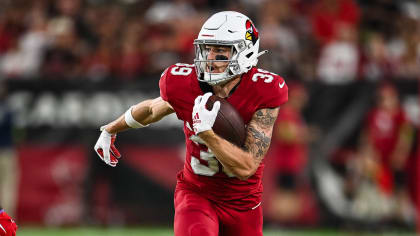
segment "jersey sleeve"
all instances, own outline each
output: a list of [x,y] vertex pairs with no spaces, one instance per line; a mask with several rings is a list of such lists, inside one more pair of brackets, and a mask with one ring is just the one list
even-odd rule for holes
[[169,102],[168,100],[169,100],[167,92],[167,77],[168,77],[167,73],[169,68],[167,68],[162,74],[160,79],[159,81],[160,95],[161,97],[164,101]]
[[182,75],[174,75],[171,70],[175,67],[179,67],[176,63],[166,69],[162,74],[159,83],[160,95],[162,99],[170,104],[174,110],[177,118],[183,120],[183,105],[184,107],[183,98],[184,94],[180,92],[180,88],[184,88],[187,81],[186,76]]
[[262,85],[259,89],[260,100],[259,104],[258,109],[269,108],[274,108],[279,107],[288,101],[288,88],[283,78],[279,76],[275,76],[277,77],[270,83],[261,83]]

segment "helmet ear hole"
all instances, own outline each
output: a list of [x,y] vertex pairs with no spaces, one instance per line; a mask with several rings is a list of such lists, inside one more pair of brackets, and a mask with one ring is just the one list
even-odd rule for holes
[[247,54],[246,57],[249,58],[255,53],[253,52],[251,52]]

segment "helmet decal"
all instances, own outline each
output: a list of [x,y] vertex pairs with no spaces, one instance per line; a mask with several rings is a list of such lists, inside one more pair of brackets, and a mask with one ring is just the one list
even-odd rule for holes
[[252,41],[254,45],[258,39],[258,32],[256,28],[254,27],[253,23],[249,20],[247,20],[246,23],[246,32],[245,39],[248,40]]

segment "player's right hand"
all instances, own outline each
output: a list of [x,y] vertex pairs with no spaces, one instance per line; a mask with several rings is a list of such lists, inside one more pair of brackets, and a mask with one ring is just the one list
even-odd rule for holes
[[218,101],[214,103],[212,110],[207,110],[206,105],[208,100],[212,95],[211,91],[205,94],[196,98],[194,102],[193,112],[192,114],[193,126],[195,134],[198,134],[205,131],[212,129],[213,126],[215,122],[218,112],[220,108],[220,102]]
[[16,236],[17,226],[13,219],[6,213],[7,212],[2,211],[0,213],[0,236]]
[[102,126],[100,130],[102,131],[102,132],[97,141],[94,148],[99,157],[107,164],[113,167],[117,166],[118,160],[121,156],[120,152],[117,149],[114,144],[116,138],[116,134],[113,135],[109,133],[105,130],[105,126]]

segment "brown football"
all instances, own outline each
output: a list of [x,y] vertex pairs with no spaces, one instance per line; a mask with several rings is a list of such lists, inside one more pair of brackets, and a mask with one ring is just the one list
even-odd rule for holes
[[243,120],[239,113],[226,99],[218,97],[219,96],[212,95],[208,100],[206,105],[207,109],[211,110],[215,101],[220,101],[221,105],[217,116],[214,124],[212,128],[215,133],[230,142],[240,147],[244,145],[246,134],[245,125]]

